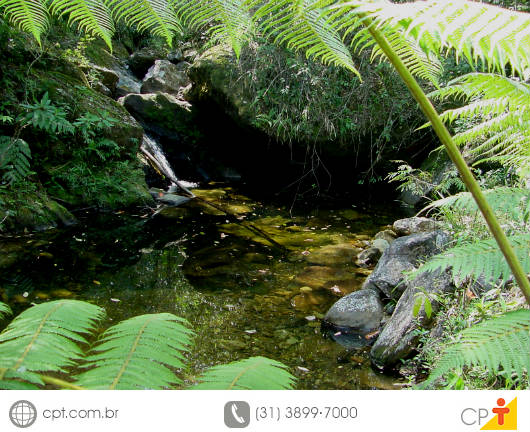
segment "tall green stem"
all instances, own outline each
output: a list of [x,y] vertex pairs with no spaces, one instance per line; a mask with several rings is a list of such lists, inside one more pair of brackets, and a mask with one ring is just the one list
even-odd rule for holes
[[458,149],[451,136],[432,104],[411,73],[392,48],[383,34],[365,13],[359,14],[371,35],[385,54],[406,85],[428,119],[440,140],[444,145],[451,159],[457,168],[464,182],[477,204],[508,264],[528,304],[530,304],[530,283],[512,247],[472,173]]

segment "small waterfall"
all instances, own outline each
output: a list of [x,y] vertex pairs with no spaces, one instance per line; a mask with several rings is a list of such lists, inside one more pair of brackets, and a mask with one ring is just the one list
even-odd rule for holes
[[199,186],[195,183],[193,183],[179,180],[177,177],[158,142],[153,138],[146,134],[144,134],[140,149],[159,170],[164,175],[172,182],[170,189],[173,189],[177,186],[189,194],[194,195],[187,189]]
[[144,134],[141,146],[141,150],[145,152],[146,151],[155,159],[157,166],[163,174],[173,182],[177,178],[172,168],[160,146],[158,142],[147,134]]

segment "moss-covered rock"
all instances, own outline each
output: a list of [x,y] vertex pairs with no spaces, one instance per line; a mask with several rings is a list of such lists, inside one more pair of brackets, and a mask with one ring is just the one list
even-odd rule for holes
[[172,95],[165,93],[153,93],[149,94],[131,94],[119,99],[120,103],[143,124],[146,129],[161,136],[173,137],[177,134],[185,132],[190,127],[193,117],[190,104],[176,98]]
[[63,206],[48,196],[44,190],[37,190],[34,186],[30,186],[16,190],[5,190],[0,191],[0,227],[0,232],[23,232],[42,231],[60,226],[69,226],[77,223],[76,218]]
[[[69,107],[72,117],[76,118],[86,113],[103,115],[116,120],[112,128],[103,132],[103,136],[116,142],[125,153],[135,154],[139,147],[143,134],[143,128],[121,105],[112,99],[86,86],[75,77],[52,71],[45,72],[36,70],[34,78],[43,92],[48,92],[50,99],[55,103]],[[71,141],[70,146],[75,142]]]
[[409,93],[392,69],[386,65],[372,65],[366,57],[355,57],[363,77],[362,82],[350,72],[340,68],[326,66],[313,62],[286,50],[265,43],[252,43],[243,49],[240,58],[236,58],[230,47],[223,45],[214,46],[198,57],[189,70],[189,75],[195,87],[188,97],[193,102],[217,103],[239,124],[255,128],[280,141],[326,144],[322,151],[343,154],[349,149],[359,150],[357,143],[367,141],[369,136],[373,136],[380,147],[385,143],[394,148],[403,145],[421,119],[421,114]]

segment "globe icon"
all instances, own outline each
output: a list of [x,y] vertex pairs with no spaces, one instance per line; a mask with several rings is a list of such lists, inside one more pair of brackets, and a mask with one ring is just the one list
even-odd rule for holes
[[12,423],[16,426],[21,428],[25,428],[31,426],[35,422],[37,415],[36,407],[30,402],[25,400],[21,400],[16,402],[11,406],[9,414]]

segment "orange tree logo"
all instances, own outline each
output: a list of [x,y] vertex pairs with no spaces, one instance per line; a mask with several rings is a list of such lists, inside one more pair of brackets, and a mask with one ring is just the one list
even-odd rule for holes
[[514,398],[507,406],[504,398],[499,398],[497,401],[497,407],[492,408],[492,412],[496,415],[486,423],[480,430],[517,430],[517,398]]

